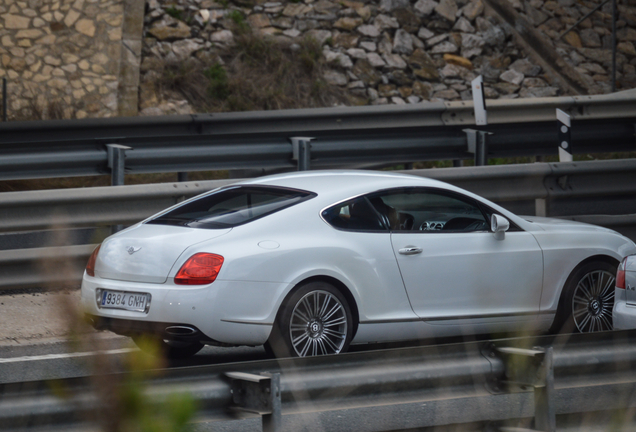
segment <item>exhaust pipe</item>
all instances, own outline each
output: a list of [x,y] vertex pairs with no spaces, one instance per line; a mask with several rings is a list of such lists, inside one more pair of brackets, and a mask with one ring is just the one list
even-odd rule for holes
[[188,326],[170,326],[165,329],[165,333],[169,335],[176,336],[189,336],[194,335],[198,333],[198,330]]

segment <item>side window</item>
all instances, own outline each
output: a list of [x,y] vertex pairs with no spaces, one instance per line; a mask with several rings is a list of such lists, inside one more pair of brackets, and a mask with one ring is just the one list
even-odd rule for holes
[[370,199],[376,210],[387,218],[393,231],[453,232],[464,232],[485,231],[489,230],[489,224],[480,207],[471,200],[452,194],[447,194],[424,190],[401,190],[377,194]]
[[388,230],[379,215],[364,197],[360,197],[337,205],[323,211],[322,216],[324,220],[335,228],[344,230],[357,231],[385,232]]

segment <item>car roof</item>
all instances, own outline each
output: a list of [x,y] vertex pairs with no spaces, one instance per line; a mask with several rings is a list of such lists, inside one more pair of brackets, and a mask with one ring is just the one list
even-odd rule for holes
[[412,186],[454,188],[446,183],[423,177],[388,172],[353,170],[328,170],[323,171],[307,171],[281,174],[268,176],[241,182],[240,184],[268,185],[306,190],[323,196],[328,195],[349,196],[389,188]]

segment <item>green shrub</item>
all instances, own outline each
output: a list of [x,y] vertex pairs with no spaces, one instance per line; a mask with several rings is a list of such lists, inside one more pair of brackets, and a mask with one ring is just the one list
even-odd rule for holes
[[208,86],[207,91],[210,97],[221,100],[226,100],[230,92],[229,90],[228,79],[226,71],[220,63],[215,63],[214,65],[204,70],[204,75],[208,80]]
[[178,9],[175,7],[169,7],[165,9],[164,9],[167,14],[174,18],[178,20],[183,20],[183,11]]

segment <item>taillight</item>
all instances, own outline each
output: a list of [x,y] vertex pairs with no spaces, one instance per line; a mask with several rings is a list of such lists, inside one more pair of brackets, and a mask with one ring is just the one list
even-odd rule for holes
[[88,276],[94,277],[95,275],[95,267],[96,261],[101,245],[98,245],[96,249],[94,250],[89,259],[86,268],[86,272]]
[[626,256],[621,263],[618,268],[616,279],[616,288],[625,289],[625,269],[627,258]]
[[177,274],[174,280],[176,284],[189,285],[198,285],[209,284],[214,282],[219,272],[224,261],[223,257],[219,255],[208,253],[198,253],[189,258],[183,265]]

